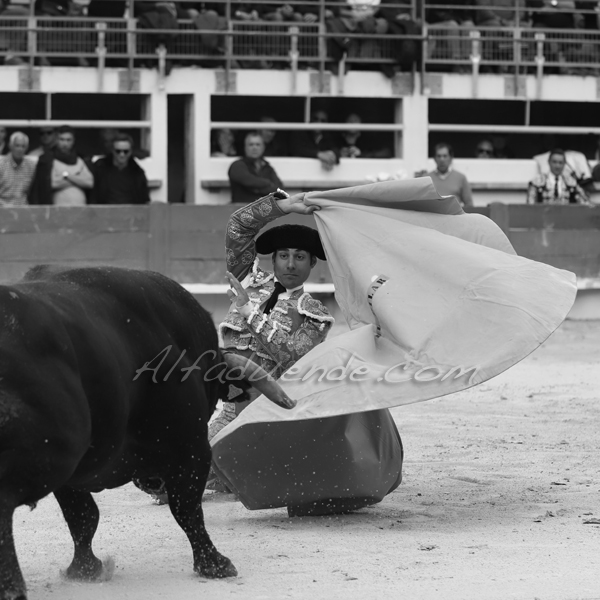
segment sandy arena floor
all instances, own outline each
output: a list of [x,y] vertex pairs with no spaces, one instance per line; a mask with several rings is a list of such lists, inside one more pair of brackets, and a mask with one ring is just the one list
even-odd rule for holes
[[346,516],[289,519],[284,509],[250,512],[227,495],[212,495],[204,501],[208,530],[220,551],[231,558],[241,574],[236,579],[209,582],[193,575],[188,541],[165,506],[156,506],[132,485],[96,495],[102,516],[94,547],[100,557],[113,556],[117,567],[111,581],[98,584],[75,584],[61,579],[58,571],[68,565],[73,551],[69,534],[53,496],[42,501],[33,512],[21,507],[14,518],[18,553],[32,599],[145,599],[351,599],[391,598],[461,600],[588,600],[600,598],[600,322],[566,322],[539,350],[508,372],[475,389],[443,399],[393,410],[406,450],[403,484],[379,505]]

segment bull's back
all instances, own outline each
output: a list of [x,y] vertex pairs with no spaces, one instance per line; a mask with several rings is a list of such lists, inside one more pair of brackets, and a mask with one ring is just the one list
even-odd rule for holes
[[[183,383],[180,369],[190,365],[196,357],[217,347],[216,331],[209,314],[180,285],[157,273],[105,267],[70,269],[38,267],[28,273],[21,283],[0,292],[21,298],[21,313],[13,307],[13,319],[22,324],[20,344],[23,356],[33,351],[40,367],[30,378],[46,379],[46,400],[41,396],[32,400],[37,406],[31,409],[47,413],[59,406],[74,416],[68,424],[81,429],[84,450],[74,474],[76,480],[83,481],[92,477],[101,481],[106,471],[115,472],[117,477],[128,477],[127,473],[116,473],[115,463],[134,460],[135,456],[169,446],[169,436],[187,439],[194,431],[181,431],[183,416],[190,422],[208,421],[213,408],[203,396],[203,386],[198,377],[190,377]],[[63,371],[67,382],[52,383],[54,374]],[[66,425],[56,422],[53,429],[66,429]],[[119,485],[119,481],[105,481],[106,485]],[[28,343],[32,336],[37,337],[37,344]],[[155,371],[142,369],[147,362]],[[164,377],[173,368],[171,378]]]

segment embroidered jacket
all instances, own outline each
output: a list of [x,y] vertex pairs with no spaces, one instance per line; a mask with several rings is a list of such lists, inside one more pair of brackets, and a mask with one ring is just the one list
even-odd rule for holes
[[334,321],[327,309],[321,302],[313,298],[301,288],[292,292],[288,298],[279,298],[269,315],[263,314],[262,307],[274,290],[274,274],[259,267],[254,238],[266,224],[284,215],[277,204],[277,200],[271,194],[241,208],[230,216],[226,233],[226,260],[229,271],[238,279],[246,290],[253,305],[251,314],[246,318],[237,311],[234,302],[219,328],[225,348],[252,358],[277,378],[301,357],[325,339]]
[[531,204],[540,203],[566,204],[573,203],[584,203],[588,201],[587,195],[577,182],[571,175],[563,173],[559,176],[560,186],[558,198],[555,198],[555,191],[549,175],[545,174],[538,175],[530,182],[528,187],[527,202]]

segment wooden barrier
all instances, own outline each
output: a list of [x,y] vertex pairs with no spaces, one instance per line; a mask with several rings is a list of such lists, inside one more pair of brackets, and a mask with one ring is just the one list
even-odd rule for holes
[[[158,203],[147,206],[27,207],[13,207],[0,209],[0,279],[5,282],[18,279],[32,266],[39,264],[94,265],[107,264],[159,271],[182,283],[222,284],[225,270],[224,253],[224,231],[229,216],[239,205],[214,206],[170,205]],[[581,278],[600,281],[600,207],[582,206],[538,206],[493,204],[488,207],[469,210],[491,217],[506,232],[518,253],[527,257],[575,272]],[[308,281],[327,284],[332,280],[326,264],[320,260]],[[314,218],[291,215],[285,221],[314,225]],[[263,263],[268,269],[271,258],[265,257]]]

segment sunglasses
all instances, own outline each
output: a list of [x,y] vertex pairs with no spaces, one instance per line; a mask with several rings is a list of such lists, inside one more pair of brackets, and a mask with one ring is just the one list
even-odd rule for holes
[[116,154],[120,154],[127,155],[131,153],[131,150],[117,149],[113,149],[113,152]]
[[53,135],[54,133],[54,131],[52,130],[41,130],[40,133],[41,136]]
[[478,148],[477,150],[479,154],[484,154],[491,155],[493,154],[493,150],[492,149],[482,148]]

